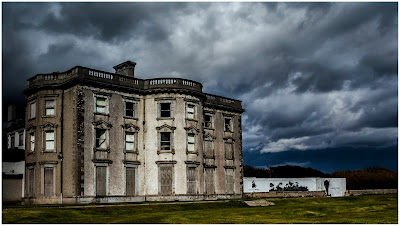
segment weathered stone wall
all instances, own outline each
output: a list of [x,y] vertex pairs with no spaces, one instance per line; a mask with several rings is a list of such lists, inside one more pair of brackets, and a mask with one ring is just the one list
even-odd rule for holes
[[325,197],[326,195],[327,194],[323,191],[286,191],[282,192],[269,192],[249,193],[244,193],[244,197],[249,198],[262,198],[264,197],[268,198],[283,197],[287,198],[288,197]]
[[368,190],[349,190],[346,192],[346,196],[356,196],[360,195],[377,194],[397,194],[397,189],[370,189]]

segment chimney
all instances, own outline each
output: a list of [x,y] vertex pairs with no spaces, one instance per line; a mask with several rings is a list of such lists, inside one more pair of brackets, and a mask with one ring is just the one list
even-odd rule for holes
[[118,74],[127,76],[134,77],[134,71],[136,63],[135,62],[127,61],[126,62],[119,64],[113,67],[115,69],[115,73]]
[[8,108],[8,122],[10,122],[16,119],[16,105],[9,105]]

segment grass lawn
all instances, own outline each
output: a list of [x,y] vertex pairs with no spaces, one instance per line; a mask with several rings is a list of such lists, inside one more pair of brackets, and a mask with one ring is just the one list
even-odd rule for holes
[[3,207],[3,223],[174,223],[197,224],[228,223],[244,223],[248,224],[259,223],[366,223],[370,224],[383,223],[398,223],[397,206],[397,194],[389,195],[371,195],[334,198],[304,198],[266,199],[275,203],[275,206],[257,207],[249,207],[240,200],[235,200],[223,202],[193,203],[134,205],[125,205],[94,207],[79,206],[75,207],[67,206],[23,206]]

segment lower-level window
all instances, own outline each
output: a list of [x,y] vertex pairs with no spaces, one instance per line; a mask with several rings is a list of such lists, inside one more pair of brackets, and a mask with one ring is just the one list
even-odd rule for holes
[[96,196],[106,196],[107,184],[107,167],[105,166],[97,166],[96,169]]
[[206,186],[205,190],[206,194],[214,194],[214,169],[212,168],[206,168],[205,171],[205,186]]
[[171,195],[172,193],[173,172],[173,167],[171,166],[160,166],[159,169],[160,170],[159,175],[160,191],[161,195]]
[[228,169],[226,172],[226,190],[227,194],[233,194],[234,192],[234,171],[232,169]]
[[45,167],[44,170],[44,196],[53,196],[54,194],[54,183],[53,179],[54,175],[53,176],[54,170],[54,168],[52,167]]
[[194,167],[190,167],[188,168],[187,181],[187,193],[190,194],[196,194],[196,168]]
[[126,195],[129,196],[134,196],[136,193],[136,182],[135,184],[136,176],[136,168],[132,167],[127,167],[126,170]]
[[29,168],[28,179],[29,179],[28,186],[28,193],[29,197],[34,197],[34,168]]

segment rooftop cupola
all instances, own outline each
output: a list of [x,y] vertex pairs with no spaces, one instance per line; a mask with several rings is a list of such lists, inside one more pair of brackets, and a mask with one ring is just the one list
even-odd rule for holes
[[134,77],[134,71],[136,63],[131,61],[126,61],[126,62],[119,64],[113,67],[115,69],[115,73],[118,74],[127,76]]

